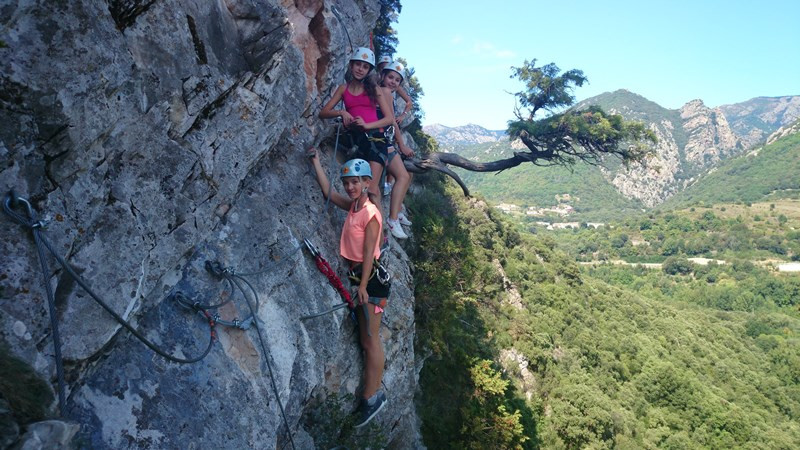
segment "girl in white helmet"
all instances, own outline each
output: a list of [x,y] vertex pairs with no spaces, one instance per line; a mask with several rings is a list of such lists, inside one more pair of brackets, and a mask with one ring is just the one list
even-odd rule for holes
[[[393,93],[402,98],[405,103],[402,113],[395,115],[396,123],[401,124],[409,115],[413,108],[413,104],[412,100],[402,85],[405,76],[405,72],[403,64],[388,57],[384,56],[379,64],[377,71],[381,76],[381,85],[385,87],[390,87]],[[392,87],[387,85],[385,78],[386,70],[390,70],[395,73],[400,77],[397,81],[396,85]]]
[[364,388],[357,428],[369,422],[387,402],[385,394],[379,390],[383,373],[385,359],[379,332],[383,309],[386,307],[390,289],[388,273],[378,263],[381,253],[380,245],[382,225],[381,210],[369,199],[368,188],[375,181],[368,162],[362,159],[354,159],[346,162],[342,167],[340,176],[347,196],[329,190],[330,184],[318,158],[316,149],[310,148],[307,153],[315,170],[316,178],[324,196],[341,209],[348,211],[340,237],[340,254],[346,261],[350,269],[349,276],[353,285],[358,285],[357,301],[360,306],[357,310],[361,344],[364,351]]
[[392,57],[387,55],[384,55],[379,58],[377,66],[377,73],[381,73],[388,63],[392,62]]
[[[362,47],[356,50],[350,60],[345,77],[346,83],[339,86],[331,98],[323,107],[319,114],[319,118],[330,118],[341,117],[345,126],[349,129],[359,150],[358,157],[368,161],[375,180],[380,180],[387,160],[387,143],[383,133],[384,128],[394,123],[394,116],[391,110],[391,95],[387,90],[378,85],[378,78],[374,71],[374,54],[370,49]],[[377,183],[371,183],[369,190],[376,204],[380,204],[381,191]],[[376,112],[377,107],[390,113],[379,119]],[[345,106],[344,110],[333,109],[342,100]]]
[[[411,225],[411,223],[402,212],[401,208],[411,180],[410,176],[405,168],[402,158],[398,158],[393,142],[389,142],[388,153],[387,172],[395,177],[395,181],[391,189],[390,209],[387,221],[387,226],[392,235],[400,240],[408,237],[400,225]],[[389,89],[393,94],[399,90],[405,73],[402,63],[392,61],[387,64],[381,73],[381,85]],[[397,147],[404,157],[413,157],[415,153],[405,145],[399,124],[396,119],[394,123],[395,131],[394,137],[397,143]],[[410,98],[406,103],[406,111],[411,109]],[[378,112],[378,117],[382,117],[382,110]]]

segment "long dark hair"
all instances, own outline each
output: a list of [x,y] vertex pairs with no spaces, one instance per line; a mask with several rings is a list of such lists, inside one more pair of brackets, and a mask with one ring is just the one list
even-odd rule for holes
[[[366,92],[371,101],[376,105],[378,104],[377,95],[377,91],[380,81],[374,66],[373,68],[361,81]],[[345,76],[345,80],[348,84],[352,81],[356,81],[352,74],[351,65],[352,65],[352,61],[348,64]]]

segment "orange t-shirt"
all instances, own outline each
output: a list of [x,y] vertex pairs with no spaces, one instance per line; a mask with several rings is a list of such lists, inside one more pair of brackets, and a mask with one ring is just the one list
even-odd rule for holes
[[366,227],[370,220],[376,218],[379,225],[379,231],[376,240],[374,250],[374,258],[380,258],[380,239],[382,228],[382,216],[378,207],[369,201],[357,212],[353,212],[354,204],[348,212],[342,231],[340,241],[340,255],[351,261],[358,262],[363,262],[365,233]]

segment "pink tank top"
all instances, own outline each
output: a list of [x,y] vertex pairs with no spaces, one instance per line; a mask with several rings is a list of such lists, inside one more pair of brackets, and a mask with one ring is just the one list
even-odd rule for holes
[[344,102],[346,111],[354,117],[361,117],[365,123],[371,123],[378,120],[376,109],[376,106],[368,96],[366,91],[364,91],[359,95],[354,95],[350,93],[346,86],[342,97]]

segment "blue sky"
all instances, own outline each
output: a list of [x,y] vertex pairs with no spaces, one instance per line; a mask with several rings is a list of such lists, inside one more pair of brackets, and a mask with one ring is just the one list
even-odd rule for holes
[[507,92],[518,91],[522,85],[509,78],[511,66],[521,66],[524,60],[536,58],[539,64],[554,63],[563,70],[581,69],[590,82],[574,92],[578,100],[623,88],[641,95],[667,108],[677,108],[698,97],[712,107],[744,101],[757,96],[800,95],[800,1],[794,0],[684,0],[592,1],[586,0],[536,1],[401,0],[402,11],[395,26],[400,42],[396,56],[403,56],[415,70],[425,92],[420,104],[425,112],[425,124],[439,123],[450,126],[473,123],[492,129],[503,129],[513,116],[514,99]]

